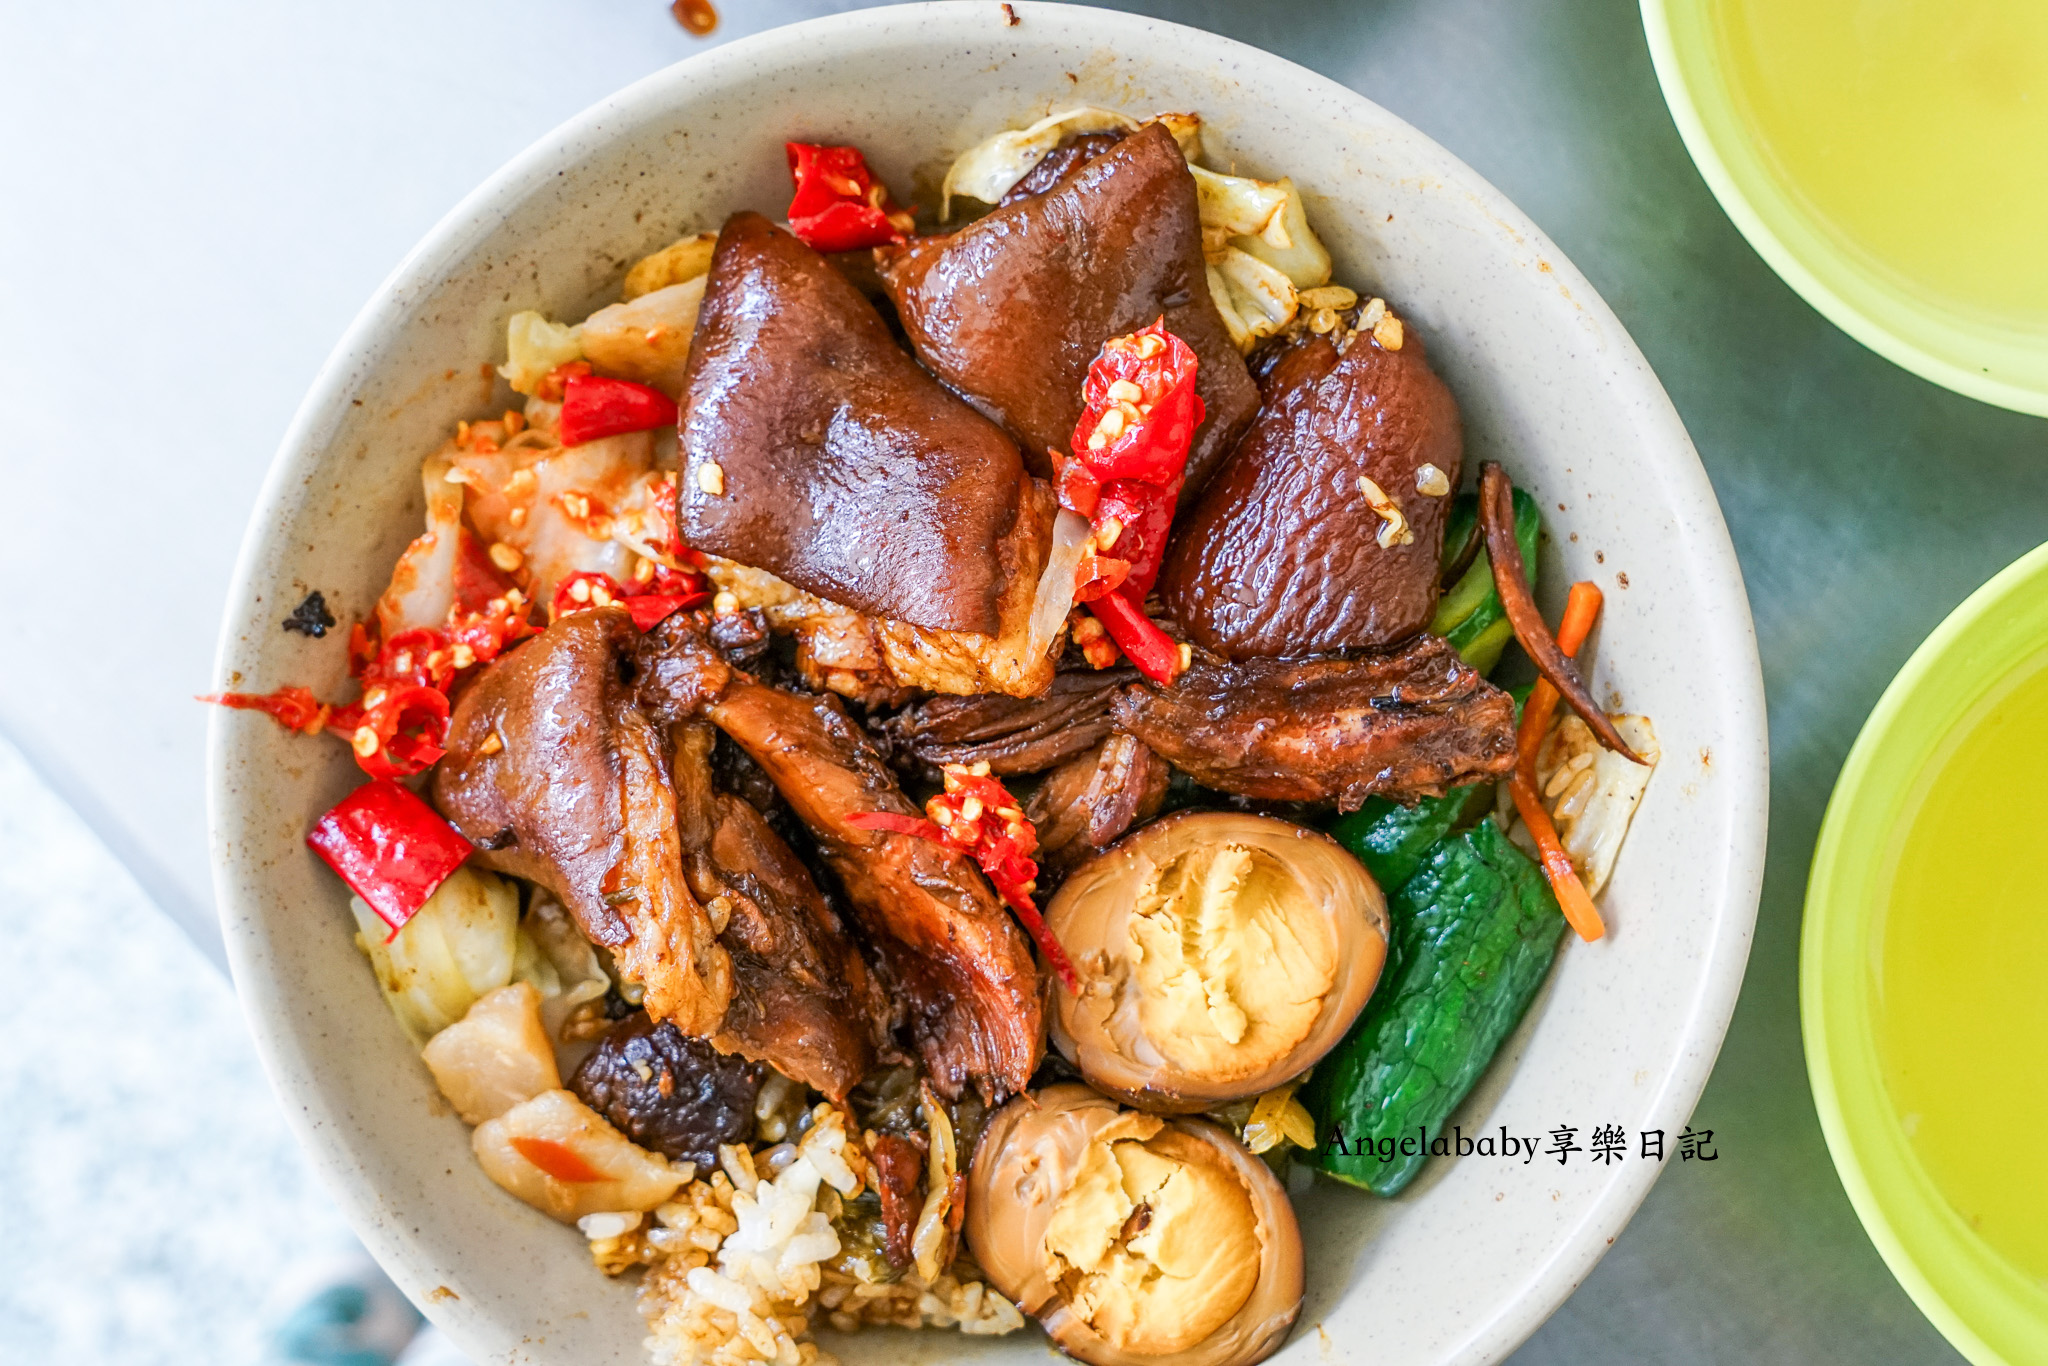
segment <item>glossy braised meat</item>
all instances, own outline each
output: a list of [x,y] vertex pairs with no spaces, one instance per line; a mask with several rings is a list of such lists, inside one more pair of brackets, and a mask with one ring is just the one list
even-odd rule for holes
[[432,801],[478,849],[478,863],[536,882],[554,892],[589,939],[609,949],[626,977],[643,985],[648,1011],[692,1035],[711,1035],[724,1019],[732,993],[731,963],[708,914],[685,882],[665,737],[634,704],[632,655],[639,635],[622,607],[573,614],[491,664],[463,693],[452,714],[444,759],[433,769]]
[[762,568],[803,590],[869,614],[930,629],[995,635],[1005,583],[1000,545],[1017,518],[1024,486],[1020,454],[1001,430],[949,394],[900,349],[872,305],[822,257],[756,213],[740,213],[728,220],[718,240],[694,337],[680,426],[683,469],[678,498],[683,538],[697,549]]
[[998,635],[935,630],[852,611],[794,587],[766,571],[710,556],[706,571],[719,591],[731,593],[741,609],[758,609],[774,630],[792,635],[797,645],[796,667],[809,688],[834,691],[870,706],[896,705],[905,691],[921,690],[952,695],[995,693],[1029,697],[1050,685],[1057,664],[1047,649],[1032,650],[1029,628],[1037,587],[1049,549],[1056,503],[1047,482],[1028,478],[1020,514],[997,550],[1004,587],[998,602]]
[[1168,764],[1132,735],[1118,733],[1054,769],[1024,803],[1027,816],[1037,831],[1042,882],[1061,876],[1120,837],[1135,824],[1155,816],[1164,802],[1171,774]]
[[936,697],[913,705],[885,719],[879,727],[899,756],[909,756],[934,766],[987,762],[992,772],[1004,776],[1042,772],[1096,746],[1110,733],[1109,709],[1117,688],[1138,677],[1134,669],[1122,668],[1103,671],[1073,671],[1057,674],[1047,692],[1033,699],[988,694],[965,697]]
[[1041,158],[1026,174],[1001,197],[997,207],[1004,207],[1050,190],[1077,170],[1084,163],[1112,147],[1127,135],[1123,130],[1106,130],[1099,132],[1069,135]]
[[1444,640],[1424,634],[1394,652],[1354,659],[1252,660],[1226,665],[1199,660],[1170,690],[1137,683],[1123,690],[1115,705],[1116,722],[1199,783],[1219,790],[1265,801],[1333,801],[1347,812],[1375,793],[1407,801],[1506,773],[1515,765],[1514,701],[1464,664]]
[[[1181,520],[1158,581],[1161,599],[1194,643],[1229,658],[1387,647],[1425,629],[1437,605],[1443,523],[1461,472],[1462,428],[1455,400],[1429,366],[1419,333],[1407,326],[1399,350],[1386,350],[1369,331],[1347,332],[1342,354],[1328,337],[1304,333],[1281,351],[1260,382],[1265,404],[1248,432]],[[1373,481],[1405,518],[1412,541],[1383,546],[1379,538],[1385,523],[1358,484],[1361,475]],[[1418,490],[1418,472],[1428,465],[1442,474],[1435,495]]]
[[705,614],[685,612],[672,616],[647,637],[642,655],[642,703],[671,722],[702,714],[737,742],[770,776],[812,834],[866,934],[935,1086],[950,1099],[972,1080],[993,1097],[1021,1091],[1039,1061],[1044,1037],[1038,974],[1030,947],[976,867],[952,848],[917,836],[861,828],[849,819],[866,811],[918,817],[874,747],[834,697],[804,697],[760,683],[721,658],[705,637]]
[[722,1050],[773,1064],[779,1071],[840,1101],[874,1067],[876,1041],[885,1034],[888,1006],[841,921],[825,901],[803,864],[755,806],[714,786],[712,756],[717,733],[707,722],[689,722],[672,727],[673,771],[684,871],[694,893],[722,926],[719,937],[732,961],[734,987],[731,1003],[714,1044]]
[[645,1012],[637,1012],[616,1024],[581,1063],[569,1086],[590,1107],[638,1145],[668,1157],[715,1169],[720,1145],[745,1143],[753,1131],[755,1100],[767,1070],[759,1064],[723,1054],[706,1041],[683,1034],[670,1023],[653,1021]]
[[[573,614],[490,667],[457,705],[447,757],[435,771],[434,800],[480,847],[478,861],[546,885],[563,901],[588,937],[611,948],[625,977],[643,984],[650,1013],[725,1050],[757,1059],[838,1099],[871,1068],[887,1008],[856,949],[801,864],[755,808],[712,786],[709,727],[681,730],[681,749],[637,707],[632,682],[639,637],[622,608]],[[688,932],[701,936],[684,946],[716,970],[715,984],[691,981],[675,944]]]
[[932,372],[1010,430],[1035,474],[1051,476],[1048,448],[1066,451],[1082,411],[1082,381],[1104,342],[1161,318],[1198,356],[1197,389],[1208,412],[1188,459],[1188,490],[1197,489],[1252,418],[1259,395],[1209,295],[1194,180],[1172,135],[1156,123],[1140,129],[1072,171],[1050,190],[997,209],[949,235],[915,239],[905,247],[877,249],[880,273],[919,357]]

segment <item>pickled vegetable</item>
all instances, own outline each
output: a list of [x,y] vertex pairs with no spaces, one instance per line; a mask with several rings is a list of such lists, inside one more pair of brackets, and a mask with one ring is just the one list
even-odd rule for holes
[[[1493,582],[1490,562],[1482,546],[1461,578],[1443,594],[1427,630],[1448,639],[1468,665],[1482,673],[1490,673],[1514,634]],[[1513,491],[1516,536],[1533,585],[1541,515],[1534,497],[1519,487]],[[1454,562],[1468,539],[1479,535],[1476,498],[1466,494],[1456,501],[1445,524],[1444,555],[1446,562]]]
[[1317,1122],[1318,1146],[1304,1158],[1340,1180],[1392,1197],[1417,1175],[1435,1138],[1523,1015],[1549,970],[1565,921],[1540,869],[1487,819],[1470,832],[1439,843],[1391,899],[1392,955],[1381,985],[1350,1034],[1318,1068],[1302,1098]]
[[1366,867],[1382,890],[1390,894],[1401,887],[1423,862],[1434,846],[1474,812],[1470,809],[1492,794],[1491,784],[1475,784],[1406,806],[1376,795],[1357,810],[1336,819],[1327,832]]

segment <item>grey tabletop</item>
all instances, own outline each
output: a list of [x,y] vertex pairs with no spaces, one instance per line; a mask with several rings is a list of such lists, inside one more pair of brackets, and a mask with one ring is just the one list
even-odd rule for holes
[[[238,532],[292,404],[352,310],[440,212],[526,141],[610,89],[694,50],[653,0],[275,6],[199,0],[188,6],[35,7],[0,4],[0,49],[12,58],[0,105],[12,134],[0,147],[0,396],[15,421],[0,454],[0,571],[15,588],[59,575],[72,599],[32,595],[0,618],[0,725],[80,808],[171,913],[208,941],[198,710],[175,700],[200,689]],[[1519,1363],[1958,1361],[1889,1277],[1852,1215],[1820,1136],[1800,1053],[1795,964],[1805,870],[1830,787],[1863,716],[1916,643],[1969,591],[2048,534],[2048,423],[1991,409],[1913,379],[1837,332],[1772,275],[1727,221],[1689,161],[1661,101],[1631,0],[1158,0],[1129,7],[1215,30],[1275,51],[1361,91],[1436,137],[1521,205],[1591,279],[1635,336],[1683,415],[1722,501],[1746,575],[1764,659],[1774,760],[1769,861],[1753,957],[1731,1031],[1693,1125],[1714,1130],[1718,1161],[1675,1163],[1582,1290],[1516,1355]],[[720,39],[850,5],[810,0],[725,0]],[[93,498],[88,539],[48,510]],[[109,561],[145,579],[109,584]]]

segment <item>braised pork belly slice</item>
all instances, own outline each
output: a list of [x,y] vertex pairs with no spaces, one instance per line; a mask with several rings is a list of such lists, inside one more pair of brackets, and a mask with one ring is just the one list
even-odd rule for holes
[[1208,415],[1196,435],[1187,466],[1188,489],[1197,489],[1248,425],[1258,405],[1258,393],[1209,293],[1195,184],[1182,153],[1164,125],[1143,127],[1055,179],[1047,191],[1017,199],[949,235],[913,239],[906,247],[877,249],[882,277],[918,356],[930,370],[1016,436],[1034,474],[1051,475],[1049,448],[1065,452],[1083,410],[1083,380],[1103,343],[1161,319],[1198,357],[1197,389]]
[[900,348],[876,309],[824,258],[756,213],[730,218],[718,239],[697,324],[680,424],[683,467],[678,496],[682,536],[692,548],[760,568],[801,590],[862,614],[926,630],[996,637],[1005,627],[1005,541],[1030,496],[1018,450],[998,427],[951,395]]
[[1028,944],[973,862],[951,847],[910,834],[865,828],[855,818],[874,812],[914,819],[921,815],[905,796],[877,750],[833,696],[803,696],[768,685],[729,664],[710,643],[706,614],[685,612],[674,614],[644,640],[640,686],[644,706],[667,721],[707,717],[765,770],[816,840],[821,857],[836,875],[935,1086],[951,1099],[972,1082],[993,1098],[1023,1089],[1040,1059],[1044,1038],[1038,971]]
[[1380,330],[1398,344],[1390,350],[1371,330],[1344,327],[1327,336],[1302,331],[1262,356],[1264,405],[1245,436],[1182,518],[1158,580],[1161,600],[1194,643],[1226,657],[1301,655],[1335,650],[1382,648],[1423,631],[1436,608],[1444,525],[1462,469],[1462,428],[1455,399],[1428,364],[1421,337],[1413,327]]
[[1392,652],[1361,657],[1215,663],[1202,658],[1169,689],[1136,683],[1123,689],[1114,706],[1115,723],[1204,786],[1263,801],[1335,802],[1341,810],[1353,810],[1372,794],[1408,801],[1509,772],[1515,763],[1514,701],[1464,664],[1445,640],[1425,634]]
[[761,609],[773,629],[796,638],[798,667],[807,685],[875,705],[914,691],[959,695],[995,693],[1028,698],[1044,691],[1054,680],[1057,648],[1032,650],[1030,620],[1049,549],[1056,504],[1049,485],[1037,479],[1026,479],[1020,514],[997,546],[997,565],[1004,584],[997,603],[999,631],[994,635],[933,629],[858,611],[807,592],[765,570],[713,556],[706,571],[727,609]]

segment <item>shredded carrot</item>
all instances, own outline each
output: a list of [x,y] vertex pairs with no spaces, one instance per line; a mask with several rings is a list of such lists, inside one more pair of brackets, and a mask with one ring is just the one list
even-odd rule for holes
[[[1547,811],[1540,805],[1535,780],[1535,761],[1561,695],[1547,679],[1538,679],[1525,703],[1517,740],[1518,760],[1509,788],[1523,822],[1538,845],[1544,870],[1568,922],[1584,941],[1594,941],[1604,936],[1604,923],[1579,877]],[[1603,596],[1596,584],[1582,581],[1573,585],[1555,637],[1562,654],[1573,657],[1587,638],[1602,606]]]
[[1524,823],[1537,843],[1543,868],[1567,921],[1583,940],[1590,942],[1605,936],[1604,923],[1579,877],[1547,811],[1543,808],[1534,789],[1518,772],[1510,783],[1510,790]]
[[[1562,653],[1573,658],[1589,634],[1603,603],[1603,593],[1594,583],[1582,581],[1573,585],[1555,637]],[[1519,765],[1528,768],[1532,777],[1535,757],[1561,696],[1548,679],[1538,678],[1524,706],[1518,741]]]

